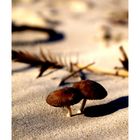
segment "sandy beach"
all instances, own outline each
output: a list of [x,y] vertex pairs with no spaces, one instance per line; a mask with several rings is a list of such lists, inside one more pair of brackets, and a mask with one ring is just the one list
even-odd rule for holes
[[[107,97],[102,100],[88,100],[83,114],[73,116],[69,118],[66,116],[67,108],[59,108],[53,107],[46,103],[45,99],[50,92],[58,88],[61,79],[69,73],[66,69],[61,69],[51,74],[47,75],[51,70],[46,70],[43,76],[37,79],[36,76],[38,75],[39,69],[35,67],[30,67],[26,64],[16,62],[12,62],[12,139],[15,140],[88,140],[128,140],[128,77],[123,78],[118,76],[98,74],[91,72],[85,70],[86,78],[92,80],[96,81],[104,86],[108,93]],[[95,60],[95,66],[107,69],[112,69],[115,67],[123,67],[119,60],[120,54],[119,49],[120,45],[124,47],[125,51],[128,52],[128,26],[124,25],[116,24],[109,22],[110,13],[115,12],[117,13],[128,10],[127,0],[121,1],[122,0],[92,1],[65,1],[61,0],[48,3],[40,0],[35,2],[36,1],[24,1],[19,4],[13,5],[13,21],[17,24],[22,24],[27,22],[19,20],[20,10],[24,11],[23,13],[27,12],[25,17],[31,13],[38,14],[36,26],[53,28],[59,34],[54,40],[48,40],[48,34],[40,32],[27,31],[21,32],[14,32],[12,35],[12,49],[17,50],[25,50],[29,52],[38,54],[41,47],[45,54],[49,51],[67,61],[76,61],[78,56],[79,63],[85,65]],[[103,39],[104,30],[107,26],[110,30],[112,38],[107,41]],[[81,102],[71,107],[74,114],[75,114],[81,105]],[[48,22],[45,18],[53,21],[57,21],[58,25],[53,24]],[[72,81],[79,81],[79,78],[73,78]],[[19,10],[16,16],[17,9]]]

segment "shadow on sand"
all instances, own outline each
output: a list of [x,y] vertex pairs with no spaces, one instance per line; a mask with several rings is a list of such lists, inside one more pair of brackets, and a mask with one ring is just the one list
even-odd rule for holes
[[31,65],[21,68],[13,69],[12,70],[12,74],[19,72],[26,71],[32,68],[33,68],[33,66],[29,66]]
[[36,31],[43,32],[49,34],[49,38],[45,39],[41,39],[29,41],[24,40],[26,41],[16,41],[12,42],[12,45],[16,46],[20,46],[18,45],[22,46],[31,45],[35,45],[45,43],[51,43],[56,41],[60,41],[64,39],[65,38],[64,33],[62,33],[50,28],[37,27],[25,26],[27,25],[18,26],[13,23],[12,24],[12,33],[17,32],[22,33],[24,31],[30,31],[28,30],[32,31]]
[[88,117],[98,117],[108,115],[121,109],[128,107],[128,96],[123,96],[125,97],[121,97],[110,102],[105,104],[93,106],[86,107],[84,110],[84,115]]

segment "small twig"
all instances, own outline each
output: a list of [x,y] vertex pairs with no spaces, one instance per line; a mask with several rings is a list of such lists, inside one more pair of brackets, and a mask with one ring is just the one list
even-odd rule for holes
[[119,48],[121,53],[122,53],[124,60],[128,60],[127,54],[126,53],[123,47],[121,45]]
[[62,63],[61,59],[60,57],[58,61],[57,59],[56,61],[57,57],[56,55],[49,52],[45,55],[45,54],[41,48],[40,49],[40,54],[35,54],[31,52],[20,50],[12,50],[12,61],[24,63],[28,64],[35,67],[39,67],[40,68],[39,73],[37,77],[37,78],[41,77],[45,70],[49,69],[50,68],[56,68],[61,69],[59,68],[67,67],[65,63]]
[[[80,78],[82,79],[80,80],[86,80],[86,78],[87,80],[86,75],[83,71],[82,69],[80,72],[79,70],[79,74],[78,72]],[[80,68],[76,65],[79,63],[75,63],[74,66],[78,69]]]
[[[128,71],[127,70],[123,70],[109,69],[101,68],[93,66],[89,66],[91,67],[87,67],[86,69],[92,72],[94,72],[98,74],[104,74],[116,76],[127,77],[128,77]],[[84,67],[80,64],[78,64],[76,65],[80,68]]]
[[121,45],[119,48],[121,53],[123,57],[123,59],[119,58],[119,60],[122,64],[124,69],[128,71],[128,58],[126,53],[123,47]]
[[66,80],[73,76],[77,73],[83,70],[84,69],[85,69],[94,64],[96,62],[93,62],[89,64],[85,66],[84,66],[73,72],[67,76],[62,79],[60,84],[59,85],[59,86],[63,85]]

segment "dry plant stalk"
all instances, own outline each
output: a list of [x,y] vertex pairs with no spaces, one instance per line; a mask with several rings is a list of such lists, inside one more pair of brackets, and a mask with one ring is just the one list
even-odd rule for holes
[[[90,67],[86,68],[88,70],[95,73],[100,74],[104,74],[118,76],[124,77],[128,77],[128,71],[127,70],[119,69],[106,69],[94,66],[88,66]],[[77,64],[77,67],[81,68],[84,66],[81,64]]]
[[53,54],[49,52],[48,52],[46,56],[41,48],[40,50],[40,55],[35,54],[31,53],[32,52],[17,50],[19,51],[15,50],[12,50],[12,60],[16,62],[19,62],[28,64],[32,66],[39,67],[40,67],[40,71],[37,77],[37,78],[41,76],[42,76],[43,72],[49,68],[61,68],[66,67],[66,64],[63,63],[61,59],[61,58],[58,57],[58,58]]
[[39,57],[35,54],[29,53],[28,51],[24,51],[18,50],[19,51],[15,50],[12,50],[12,60],[16,62],[19,62],[29,64],[32,66],[35,66],[42,65],[44,62],[41,57]]
[[[93,62],[85,66],[79,68],[78,70],[74,71],[67,76],[62,79],[59,85],[59,86],[63,85],[66,80],[73,76],[77,73],[82,71],[82,70],[86,69],[90,66],[94,64],[96,62]],[[76,64],[75,64],[76,66],[78,65]]]
[[128,71],[128,63],[129,61],[126,53],[123,47],[121,45],[119,48],[121,53],[123,57],[123,59],[119,58],[119,59],[122,64],[124,69]]
[[[99,67],[94,66],[90,66],[86,68],[88,70],[95,73],[100,74],[114,75],[115,76],[128,77],[128,59],[127,55],[122,46],[119,47],[121,53],[123,57],[123,59],[119,58],[119,59],[123,66],[123,68],[111,69],[107,69]],[[84,66],[81,64],[77,64],[77,67],[81,68]]]

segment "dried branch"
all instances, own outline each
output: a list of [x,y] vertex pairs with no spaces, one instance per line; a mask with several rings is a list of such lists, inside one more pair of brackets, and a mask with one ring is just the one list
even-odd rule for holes
[[28,51],[20,51],[12,50],[12,60],[18,62],[29,64],[32,66],[39,66],[40,68],[40,72],[38,76],[37,77],[37,78],[41,76],[42,76],[43,72],[49,68],[61,68],[67,66],[64,64],[62,64],[62,61],[58,61],[62,58],[58,58],[60,59],[58,60],[55,58],[57,57],[49,52],[48,53],[46,56],[41,48],[40,50],[40,55],[35,54],[27,52]]
[[[128,71],[124,70],[109,69],[101,68],[94,66],[90,66],[86,68],[86,69],[90,71],[98,74],[102,74],[111,75],[124,77],[128,77]],[[80,68],[84,67],[82,66],[84,65],[78,64],[76,65]]]
[[126,53],[123,47],[121,45],[119,48],[121,53],[123,57],[123,59],[119,58],[119,59],[122,64],[124,69],[128,71],[128,58]]
[[[127,55],[122,46],[119,48],[123,57],[123,59],[119,59],[123,66],[123,70],[122,68],[120,69],[116,68],[118,69],[107,69],[94,66],[90,66],[85,69],[90,70],[88,71],[93,72],[99,74],[104,74],[118,76],[124,77],[128,77],[128,59]],[[82,68],[83,66],[84,65],[78,64],[77,63],[77,67]]]
[[62,79],[59,85],[60,86],[62,86],[66,80],[73,76],[77,73],[83,70],[84,69],[85,69],[94,64],[96,62],[93,62],[85,66],[81,67],[77,70],[71,73],[67,76]]
[[18,50],[20,51],[12,50],[12,60],[16,62],[19,62],[29,64],[32,66],[36,66],[41,65],[44,63],[43,59],[35,54],[30,53],[26,51],[22,51]]

